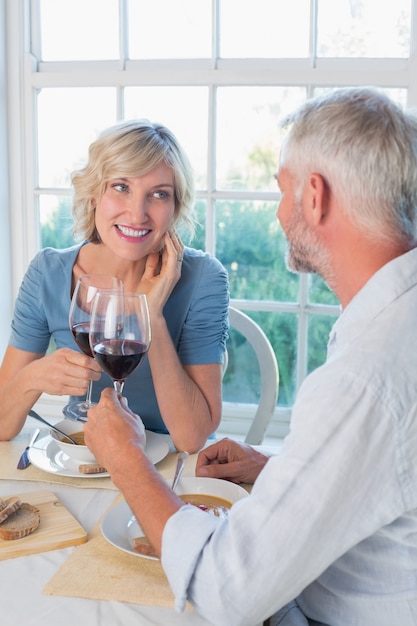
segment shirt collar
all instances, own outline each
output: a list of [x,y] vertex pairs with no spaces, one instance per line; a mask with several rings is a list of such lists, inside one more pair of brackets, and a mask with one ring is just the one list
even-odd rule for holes
[[417,284],[417,247],[387,263],[375,273],[349,303],[335,323],[330,333],[328,345],[328,357],[336,346],[340,347],[344,341],[351,341],[362,332],[364,325],[376,318],[385,308],[409,289]]

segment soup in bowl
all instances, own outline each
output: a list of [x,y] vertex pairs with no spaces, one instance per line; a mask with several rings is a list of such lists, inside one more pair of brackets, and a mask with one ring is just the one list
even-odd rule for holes
[[69,419],[65,419],[55,424],[55,426],[65,433],[69,435],[79,443],[79,445],[74,444],[55,431],[50,430],[50,435],[62,452],[75,461],[80,463],[91,464],[97,463],[93,454],[85,444],[83,428],[83,423]]
[[[213,478],[193,477],[183,477],[179,481],[175,491],[184,502],[196,506],[208,514],[221,518],[227,517],[229,511],[233,504],[244,497],[248,496],[248,492],[244,488],[237,484],[228,481]],[[134,552],[143,557],[153,559],[157,559],[155,552],[143,532],[134,515],[128,521],[127,531],[129,544]],[[168,480],[169,486],[172,481]]]

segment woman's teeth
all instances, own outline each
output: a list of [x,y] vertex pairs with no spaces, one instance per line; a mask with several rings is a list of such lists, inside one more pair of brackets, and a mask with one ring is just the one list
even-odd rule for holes
[[151,230],[147,229],[138,230],[119,225],[116,225],[120,232],[125,235],[131,237],[142,237],[149,233],[150,231]]

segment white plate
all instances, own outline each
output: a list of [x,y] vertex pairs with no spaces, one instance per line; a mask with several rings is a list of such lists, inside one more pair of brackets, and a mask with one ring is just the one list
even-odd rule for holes
[[[138,557],[154,560],[159,560],[155,557],[141,554],[135,551],[132,546],[133,538],[145,535],[126,502],[121,502],[110,509],[101,521],[101,531],[103,536],[110,544],[123,551]],[[176,491],[179,494],[204,493],[223,498],[233,503],[247,496],[248,492],[242,487],[229,481],[210,478],[184,477],[179,482]],[[171,484],[171,480],[167,480],[168,484]]]
[[[29,459],[32,464],[42,470],[61,476],[81,478],[97,478],[108,477],[109,473],[87,474],[81,473],[78,469],[79,463],[71,458],[60,450],[53,438],[48,434],[43,437],[38,439],[35,444],[29,450]],[[146,453],[149,459],[155,464],[167,456],[169,449],[169,444],[166,438],[162,435],[150,431],[146,431]]]

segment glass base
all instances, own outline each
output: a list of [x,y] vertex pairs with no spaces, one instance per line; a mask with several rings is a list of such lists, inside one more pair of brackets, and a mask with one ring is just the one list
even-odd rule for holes
[[96,403],[92,402],[88,404],[84,401],[70,403],[63,408],[62,411],[65,417],[71,419],[75,421],[79,421],[86,422],[88,418],[87,415],[87,411],[94,406],[96,406]]

